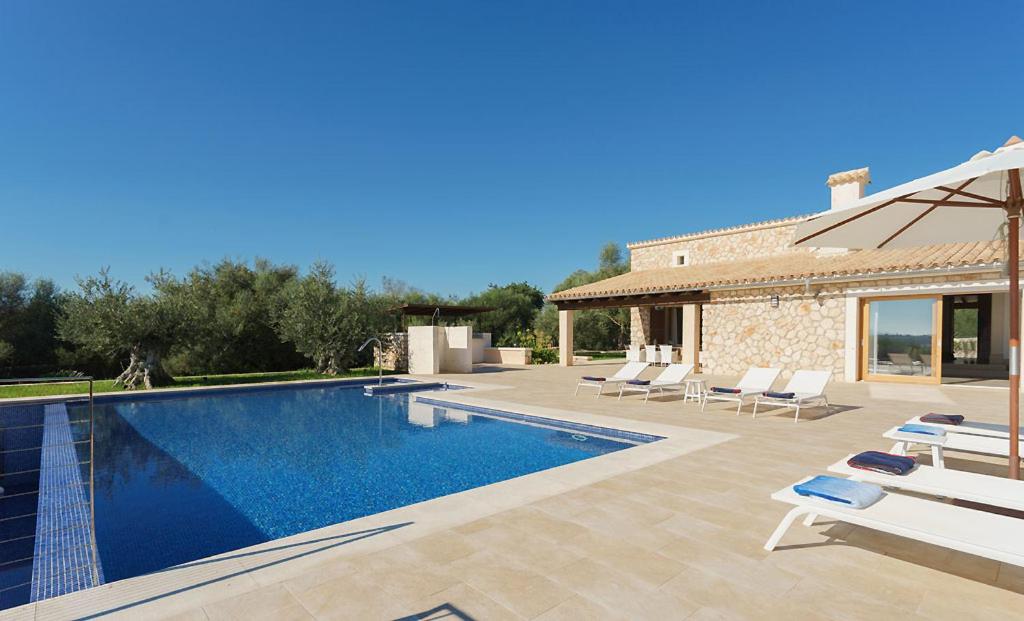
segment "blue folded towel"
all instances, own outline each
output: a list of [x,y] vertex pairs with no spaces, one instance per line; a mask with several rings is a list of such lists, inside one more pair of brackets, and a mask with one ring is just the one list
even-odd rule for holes
[[897,428],[901,432],[942,437],[947,433],[942,429],[931,425],[907,424]]
[[595,376],[583,376],[582,379],[585,380],[589,381],[602,382],[606,380],[606,378],[605,377]]
[[711,392],[730,394],[738,394],[742,391],[738,388],[714,387],[711,387]]
[[905,475],[915,467],[917,461],[912,457],[902,456],[876,451],[866,451],[853,456],[846,463],[853,468],[895,475]]
[[883,494],[882,488],[877,485],[829,476],[819,475],[808,481],[793,486],[794,491],[803,496],[810,496],[820,498],[859,509],[865,508],[871,505],[881,498]]
[[762,394],[766,397],[778,399],[793,399],[797,394],[793,392],[779,392],[767,391]]
[[627,380],[626,384],[645,386],[650,384],[652,382],[649,380],[645,380],[636,379],[632,380]]

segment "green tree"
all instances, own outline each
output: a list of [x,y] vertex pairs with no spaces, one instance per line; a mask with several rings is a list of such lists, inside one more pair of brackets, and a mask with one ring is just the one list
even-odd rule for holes
[[41,279],[30,282],[24,275],[11,272],[0,273],[0,364],[11,367],[35,370],[41,367],[50,367],[57,362],[56,322],[59,311],[59,292],[52,281]]
[[296,349],[312,361],[319,373],[339,374],[354,366],[358,360],[369,360],[370,353],[357,354],[357,349],[368,337],[381,335],[388,326],[388,317],[385,311],[385,298],[368,291],[363,281],[357,281],[351,289],[339,288],[334,281],[334,268],[324,261],[313,265],[308,275],[291,283],[286,292],[287,302],[278,313],[275,322],[278,334],[282,341],[293,343]]
[[167,278],[158,285],[158,295],[176,298],[178,304],[189,308],[192,318],[181,343],[176,346],[168,362],[169,369],[186,374],[275,371],[296,369],[303,364],[303,356],[278,338],[272,319],[285,303],[285,290],[299,276],[295,266],[276,266],[266,260],[257,259],[252,268],[246,263],[225,259],[213,266],[195,268],[182,280]]
[[519,282],[500,286],[492,284],[483,292],[466,298],[461,304],[472,306],[494,307],[494,310],[474,316],[471,320],[475,331],[491,333],[493,343],[504,346],[514,334],[532,330],[537,315],[544,303],[544,293],[526,282]]
[[[142,385],[149,388],[170,383],[173,379],[163,366],[163,358],[180,337],[189,320],[188,309],[182,306],[179,300],[169,296],[140,295],[130,285],[110,278],[108,270],[103,269],[99,275],[78,280],[79,290],[64,297],[63,312],[58,322],[58,332],[61,338],[73,344],[84,353],[127,364],[115,381],[115,385],[121,385],[130,390]],[[148,278],[158,290],[169,276],[162,272]]]
[[[630,327],[630,308],[608,308],[576,311],[574,321],[574,344],[578,350],[624,349],[629,339]],[[601,248],[598,258],[598,267],[595,271],[577,270],[567,277],[552,290],[556,292],[592,283],[628,272],[630,268],[628,259],[624,258],[622,250],[617,244],[610,242]],[[537,329],[553,342],[557,342],[558,334],[558,309],[552,304],[546,304],[538,317]]]

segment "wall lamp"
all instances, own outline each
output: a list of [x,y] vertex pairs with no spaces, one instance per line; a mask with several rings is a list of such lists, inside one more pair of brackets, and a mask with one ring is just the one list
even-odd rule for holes
[[780,298],[778,294],[773,294],[770,298],[770,304],[771,308],[779,308],[780,304]]

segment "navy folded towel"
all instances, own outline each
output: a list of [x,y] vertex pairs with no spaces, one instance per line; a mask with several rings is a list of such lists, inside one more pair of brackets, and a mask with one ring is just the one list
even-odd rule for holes
[[941,414],[935,413],[930,413],[920,417],[921,422],[950,425],[959,425],[963,423],[965,419],[965,417],[961,415]]
[[797,394],[793,392],[779,392],[767,391],[762,394],[766,397],[778,399],[793,399]]
[[853,456],[846,463],[853,468],[896,475],[904,475],[912,470],[916,464],[915,458],[876,451],[866,451]]
[[603,382],[607,379],[605,377],[595,376],[583,376],[583,380],[599,382]]
[[733,394],[738,394],[742,391],[738,388],[713,387],[711,389],[712,392],[720,393]]
[[649,380],[645,380],[636,379],[632,380],[627,380],[627,384],[643,386],[649,385],[652,382]]
[[830,476],[820,475],[803,483],[792,486],[795,492],[803,496],[810,496],[842,504],[859,509],[868,507],[881,498],[883,494],[882,488],[878,485],[860,482]]

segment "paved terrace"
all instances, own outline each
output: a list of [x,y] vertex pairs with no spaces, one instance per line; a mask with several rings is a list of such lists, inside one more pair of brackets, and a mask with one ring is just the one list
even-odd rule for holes
[[[184,619],[771,619],[939,619],[1018,618],[1024,607],[1024,569],[841,524],[794,525],[774,554],[761,547],[788,507],[770,500],[769,494],[803,476],[817,472],[851,451],[889,448],[879,434],[910,416],[938,410],[966,412],[980,420],[1003,421],[1006,393],[998,389],[867,384],[831,386],[830,395],[839,412],[825,418],[809,409],[795,426],[790,412],[751,419],[749,408],[739,418],[728,404],[710,405],[707,414],[675,397],[653,400],[645,406],[637,395],[618,402],[612,397],[571,396],[576,378],[585,373],[611,373],[611,366],[515,368],[473,375],[472,380],[507,387],[478,393],[487,400],[589,413],[611,427],[625,419],[700,440],[677,451],[656,449],[637,459],[567,466],[562,478],[527,477],[496,485],[501,501],[485,488],[321,530],[138,579],[64,597],[14,611],[13,617],[46,619],[109,612],[128,618],[175,616]],[[1005,467],[950,453],[948,466],[998,474]],[[727,383],[735,378],[709,378],[715,383]]]

